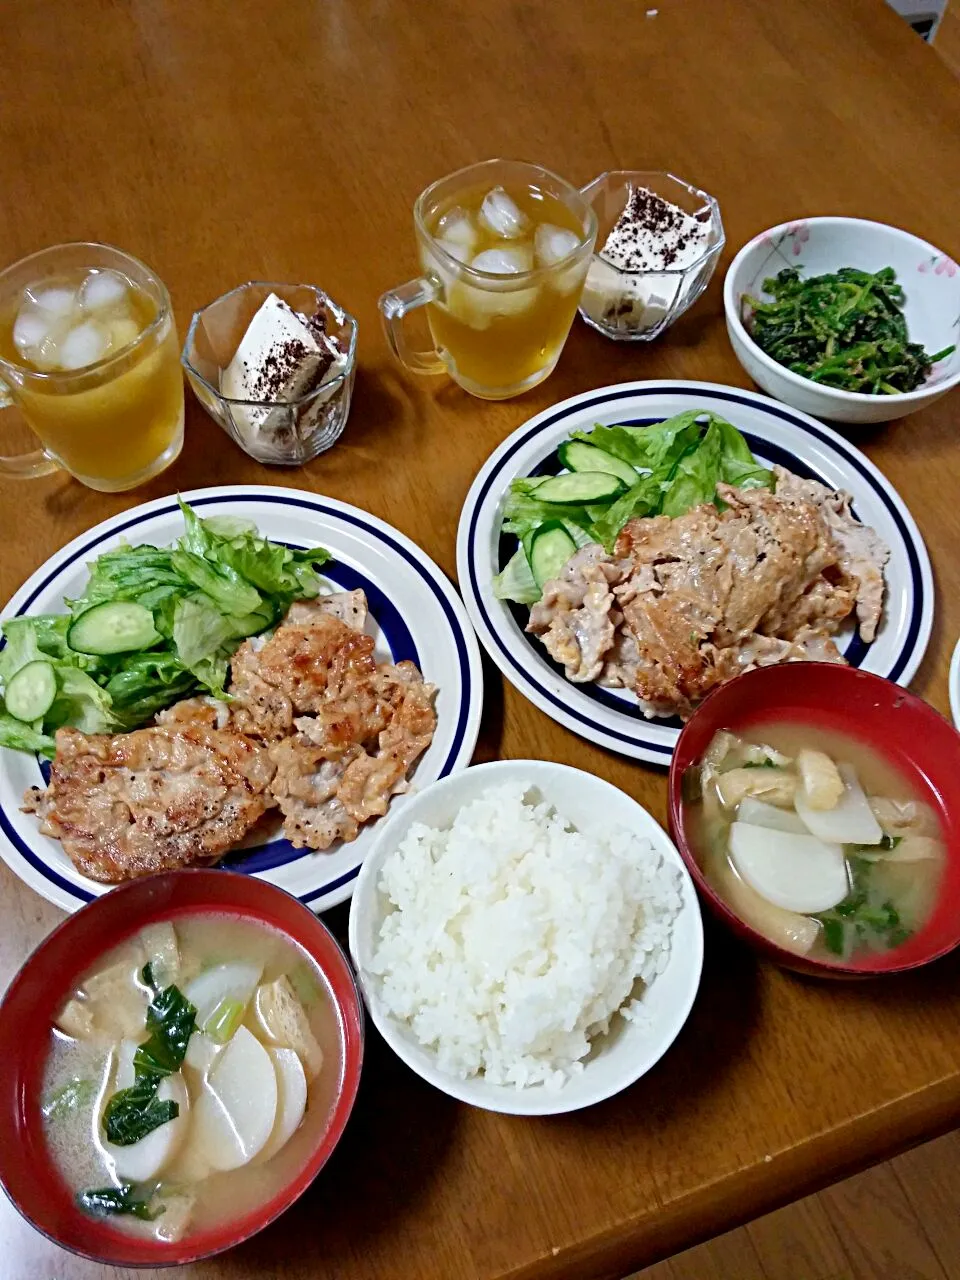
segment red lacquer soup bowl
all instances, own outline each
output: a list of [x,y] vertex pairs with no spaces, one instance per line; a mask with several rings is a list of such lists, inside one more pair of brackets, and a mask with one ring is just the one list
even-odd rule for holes
[[[788,968],[823,977],[858,977],[906,971],[931,962],[960,945],[960,736],[929,704],[886,679],[846,666],[816,663],[795,663],[753,670],[720,687],[704,701],[682,731],[671,764],[669,779],[669,816],[672,836],[703,898],[712,911],[743,940]],[[697,856],[695,823],[682,795],[685,770],[698,763],[716,732],[724,728],[738,734],[781,722],[803,724],[837,732],[864,743],[895,767],[939,816],[946,845],[946,863],[939,886],[937,902],[927,923],[896,949],[862,956],[843,965],[794,954],[777,946],[738,916],[705,878]]]
[[[154,1267],[188,1263],[224,1250],[255,1234],[288,1208],[313,1181],[339,1141],[357,1095],[363,1052],[363,1013],[351,968],[336,940],[312,912],[287,893],[255,877],[219,870],[189,870],[150,877],[113,889],[70,917],[39,946],[14,979],[0,1006],[0,1183],[15,1206],[30,1223],[62,1247],[99,1261],[119,1266]],[[266,1202],[229,1221],[169,1243],[139,1238],[82,1212],[53,1162],[45,1139],[41,1105],[42,1080],[54,1018],[84,973],[104,954],[150,922],[207,914],[226,915],[270,927],[305,952],[321,970],[336,1009],[340,1041],[340,1079],[328,1120],[285,1185]]]

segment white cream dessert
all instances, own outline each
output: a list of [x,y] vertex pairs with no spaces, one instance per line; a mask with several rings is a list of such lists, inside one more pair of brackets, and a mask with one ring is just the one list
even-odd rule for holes
[[581,301],[582,308],[591,318],[604,327],[642,332],[652,329],[664,319],[679,293],[683,278],[680,273],[700,259],[708,247],[709,225],[644,187],[633,187],[622,212],[594,257],[588,272]]
[[[259,436],[282,433],[289,428],[290,416],[283,406],[293,403],[328,383],[333,384],[347,366],[347,355],[333,336],[326,331],[326,318],[322,312],[308,317],[296,311],[272,292],[267,297],[250,322],[230,363],[221,373],[220,390],[230,400],[270,402],[277,408],[232,405],[233,418],[238,428],[249,442]],[[297,429],[301,436],[309,432],[336,388],[331,385],[328,392],[317,394],[299,417]]]

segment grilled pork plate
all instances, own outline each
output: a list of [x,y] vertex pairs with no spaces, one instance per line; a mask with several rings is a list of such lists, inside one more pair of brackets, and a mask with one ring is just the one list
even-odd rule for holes
[[612,556],[596,543],[583,547],[567,562],[559,577],[546,582],[541,599],[531,610],[527,630],[537,635],[571,681],[634,689],[646,716],[688,715],[713,687],[753,667],[792,660],[844,661],[832,638],[855,610],[863,640],[874,639],[884,604],[883,568],[890,553],[874,531],[856,521],[850,511],[850,497],[776,467],[777,491],[717,486],[725,511],[705,503],[678,517],[657,516],[629,521],[620,533]]
[[362,590],[295,603],[272,636],[251,638],[241,645],[231,663],[230,704],[207,698],[187,699],[159,715],[154,726],[119,735],[86,735],[72,728],[59,731],[49,787],[29,789],[23,807],[39,816],[43,833],[57,838],[83,875],[111,883],[162,870],[216,862],[247,835],[269,807],[280,805],[286,835],[296,846],[324,850],[339,840],[355,840],[362,823],[386,812],[392,796],[406,789],[408,771],[431,743],[436,728],[435,693],[412,662],[382,663],[374,659],[374,640],[363,632],[368,608]]

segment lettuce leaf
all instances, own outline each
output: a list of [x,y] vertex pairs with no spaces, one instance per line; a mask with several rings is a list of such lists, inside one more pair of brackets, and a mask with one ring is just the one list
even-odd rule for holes
[[534,604],[540,599],[541,591],[534,578],[524,547],[521,543],[502,571],[493,580],[492,585],[495,598],[523,604]]
[[700,438],[702,430],[697,421],[705,416],[702,410],[689,410],[658,423],[643,427],[598,425],[590,432],[573,432],[572,438],[579,439],[603,449],[631,465],[653,471],[674,461]]
[[6,713],[0,713],[0,746],[42,755],[52,760],[55,753],[55,743],[53,737],[43,732],[42,728],[18,720]]
[[112,732],[119,725],[112,713],[112,700],[110,695],[92,676],[77,668],[60,664],[56,669],[58,688],[57,696],[44,719],[44,726],[58,728],[68,724],[88,734]]
[[663,468],[638,480],[636,484],[612,504],[593,526],[596,539],[608,550],[612,550],[618,534],[628,520],[657,513],[660,504],[665,473]]

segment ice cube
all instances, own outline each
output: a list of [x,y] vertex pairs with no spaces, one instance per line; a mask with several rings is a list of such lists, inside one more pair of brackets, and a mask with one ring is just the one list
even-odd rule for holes
[[52,372],[61,369],[58,344],[56,336],[48,335],[39,346],[31,351],[28,358],[33,365],[42,372]]
[[78,296],[80,305],[84,310],[96,311],[118,306],[128,299],[128,283],[118,272],[106,270],[92,270],[86,277],[80,287]]
[[79,370],[95,364],[106,355],[109,344],[109,336],[101,326],[92,320],[87,320],[72,328],[60,344],[58,354],[60,367],[67,371]]
[[493,234],[509,239],[517,238],[525,233],[529,225],[529,220],[523,212],[516,204],[503,187],[496,187],[484,196],[479,215],[479,221]]
[[443,239],[438,241],[438,245],[456,260],[465,263],[469,261],[472,253],[473,245],[449,239]]
[[119,318],[115,318],[109,326],[109,338],[111,355],[134,343],[140,332],[140,328],[132,318],[122,316]]
[[535,252],[537,265],[543,267],[551,266],[569,256],[575,251],[582,240],[572,231],[545,223],[537,226],[535,234]]
[[37,307],[46,312],[51,316],[62,317],[68,316],[75,308],[77,301],[76,290],[69,287],[55,286],[30,286],[25,292],[25,296]]
[[474,269],[492,274],[510,276],[531,270],[533,265],[533,256],[529,246],[517,246],[508,248],[498,248],[485,250],[475,256],[469,263]]
[[467,252],[461,260],[465,260],[476,244],[479,234],[470,214],[460,207],[454,207],[443,214],[437,224],[436,238],[442,243],[449,242],[464,246]]
[[22,307],[16,318],[13,329],[13,341],[20,355],[28,356],[39,347],[48,333],[48,321],[43,314],[32,308]]

